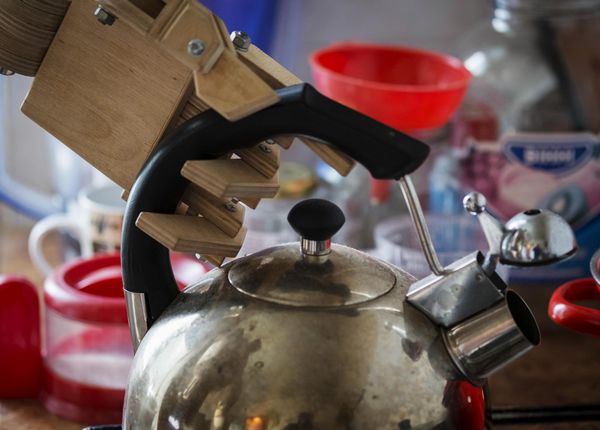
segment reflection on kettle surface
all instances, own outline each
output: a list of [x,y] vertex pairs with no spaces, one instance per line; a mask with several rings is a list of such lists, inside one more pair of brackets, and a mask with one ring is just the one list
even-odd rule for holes
[[[273,303],[268,298],[252,297],[231,286],[228,279],[233,268],[247,264],[243,258],[211,272],[211,281],[188,287],[156,323],[139,347],[130,380],[124,428],[197,429],[346,429],[350,428],[405,429],[432,428],[451,423],[466,406],[446,401],[449,383],[462,378],[448,357],[439,330],[420,312],[404,302],[407,287],[415,281],[412,276],[383,262],[378,262],[393,274],[392,289],[372,286],[382,292],[370,300],[350,305],[333,305],[323,308],[308,305],[300,307]],[[358,258],[372,259],[358,251],[332,245],[334,250],[354,253],[352,261]],[[289,293],[298,300],[301,287],[296,285]],[[483,390],[465,382],[475,393]],[[441,428],[483,428],[450,426]]]
[[[477,251],[443,267],[439,262],[410,175],[424,160],[429,150],[421,143],[336,105],[304,85],[287,89],[281,103],[263,111],[254,119],[275,125],[278,113],[286,111],[285,127],[265,134],[251,120],[223,124],[231,139],[215,140],[218,116],[193,119],[164,144],[136,181],[127,210],[123,246],[124,272],[126,295],[143,295],[144,301],[128,308],[134,331],[142,334],[129,381],[124,418],[124,429],[182,429],[347,430],[351,429],[396,430],[458,429],[479,430],[490,426],[484,378],[538,343],[539,331],[530,310],[496,273],[497,262],[526,266],[550,263],[570,256],[577,246],[566,222],[547,223],[552,214],[526,212],[503,225],[486,212],[484,196],[469,195],[464,207],[478,218],[491,246],[486,256]],[[208,273],[203,282],[179,293],[171,279],[166,251],[155,233],[136,230],[135,221],[144,212],[167,213],[166,190],[182,185],[175,181],[168,188],[165,179],[179,176],[181,166],[188,160],[216,155],[238,144],[240,135],[247,144],[290,132],[327,141],[366,166],[376,178],[398,180],[427,261],[432,273],[418,281],[410,274],[359,251],[330,243],[346,219],[340,209],[325,200],[311,199],[299,203],[289,212],[288,221],[302,239],[236,259]],[[513,256],[504,242],[506,237],[523,232],[523,240],[510,244],[525,248],[535,245],[541,254]],[[288,115],[292,106],[301,114]],[[191,151],[196,141],[203,146]]]

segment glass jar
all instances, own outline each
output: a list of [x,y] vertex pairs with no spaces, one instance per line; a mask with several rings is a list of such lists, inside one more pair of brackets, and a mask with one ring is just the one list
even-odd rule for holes
[[515,280],[558,281],[585,275],[591,252],[600,245],[600,148],[597,134],[600,130],[600,46],[597,42],[600,32],[600,0],[496,0],[493,18],[470,31],[459,44],[460,55],[474,77],[464,105],[456,118],[453,129],[453,144],[465,150],[460,171],[462,185],[486,194],[490,209],[502,218],[508,218],[516,212],[536,207],[553,210],[568,220],[576,231],[580,251],[573,260],[539,271],[513,272]]
[[467,99],[468,104],[480,104],[493,107],[497,113],[501,131],[512,128],[522,131],[571,131],[592,128],[598,129],[600,118],[584,106],[588,101],[583,99],[583,90],[577,89],[584,84],[580,80],[595,72],[578,57],[598,55],[598,49],[591,43],[593,35],[598,34],[596,28],[600,23],[600,2],[596,0],[497,0],[493,20],[484,22],[465,36],[459,46],[460,54],[473,77]]

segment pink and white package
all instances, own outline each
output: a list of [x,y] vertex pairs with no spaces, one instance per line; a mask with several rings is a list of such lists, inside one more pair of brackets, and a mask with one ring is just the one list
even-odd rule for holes
[[498,140],[475,140],[472,136],[467,139],[468,154],[461,162],[461,182],[464,188],[480,191],[486,195],[489,209],[502,219],[506,219],[518,212],[533,208],[549,209],[563,216],[574,228],[578,243],[578,251],[575,257],[563,263],[530,272],[515,270],[511,271],[511,281],[559,282],[588,274],[588,263],[594,250],[600,248],[600,141],[598,136],[588,132],[568,133],[532,133],[514,132],[505,134]]

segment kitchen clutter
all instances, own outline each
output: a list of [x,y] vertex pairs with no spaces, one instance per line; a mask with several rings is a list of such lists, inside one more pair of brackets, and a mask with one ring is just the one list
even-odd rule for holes
[[[28,280],[12,277],[0,278],[0,334],[0,361],[6,369],[12,369],[0,382],[0,398],[13,397],[39,397],[46,408],[56,415],[75,421],[103,424],[119,421],[122,414],[127,378],[133,357],[133,349],[127,318],[119,253],[108,253],[74,260],[53,270],[44,281],[42,307],[39,307],[37,290]],[[173,254],[171,259],[180,289],[198,280],[208,269],[193,258]]]
[[[508,281],[559,283],[547,309],[551,320],[572,330],[599,336],[600,312],[583,304],[600,295],[600,244],[600,133],[597,69],[600,1],[530,0],[497,0],[494,19],[463,39],[460,57],[399,45],[341,41],[314,51],[309,59],[315,86],[305,83],[263,52],[243,31],[228,32],[223,20],[197,0],[144,2],[83,0],[52,6],[45,0],[29,0],[33,21],[43,22],[44,38],[33,37],[26,13],[0,5],[0,21],[11,24],[0,36],[0,200],[37,221],[27,240],[30,258],[46,280],[38,288],[22,276],[0,276],[0,368],[10,370],[0,381],[0,398],[37,398],[48,412],[77,423],[124,430],[205,430],[489,429],[503,420],[492,408],[488,378],[541,343],[541,333],[533,313]],[[8,161],[18,139],[45,142],[51,149],[49,177],[38,191]],[[292,144],[313,151],[310,165],[281,156]],[[517,410],[512,423],[530,422],[532,416]],[[17,99],[25,115],[48,131],[43,133],[16,111]],[[32,81],[13,80],[15,72],[34,76]],[[539,409],[541,423],[557,418]],[[19,46],[29,46],[27,56],[15,53]],[[274,13],[275,5],[264,1],[265,12]],[[47,245],[60,232],[58,247]],[[592,278],[583,278],[591,261]]]
[[[395,428],[398,422],[410,422],[410,428],[441,428],[482,429],[491,424],[490,418],[481,412],[490,406],[484,391],[485,378],[540,343],[540,332],[527,304],[495,273],[498,262],[525,266],[549,264],[569,257],[577,247],[569,225],[558,216],[539,210],[524,211],[504,225],[487,213],[483,195],[470,193],[462,205],[479,220],[490,249],[485,254],[476,250],[449,264],[441,265],[410,176],[425,160],[428,150],[422,142],[336,103],[306,84],[286,89],[286,98],[278,105],[248,117],[252,121],[230,123],[220,117],[196,117],[183,126],[181,135],[170,136],[139,176],[126,209],[123,246],[124,283],[136,351],[128,386],[122,428],[248,428],[248,423],[258,423],[259,428],[283,429],[301,425],[310,428]],[[136,228],[136,220],[163,209],[166,195],[148,190],[170,190],[176,184],[178,168],[189,159],[198,160],[207,150],[212,156],[241,148],[238,139],[221,139],[227,129],[233,137],[243,132],[249,145],[267,134],[275,119],[283,116],[286,127],[321,140],[328,136],[330,144],[361,162],[375,178],[395,181],[402,191],[431,273],[419,280],[402,269],[331,240],[345,222],[344,214],[337,205],[322,199],[307,199],[293,205],[286,218],[301,241],[273,246],[231,261],[210,271],[197,283],[180,292],[173,283],[164,249],[171,242],[157,231],[157,223]],[[354,405],[350,415],[339,415],[348,405]]]
[[552,267],[538,270],[511,270],[511,279],[517,282],[558,283],[586,276],[590,257],[600,245],[600,127],[599,119],[600,81],[596,65],[600,56],[600,49],[595,41],[599,34],[600,14],[598,1],[580,1],[497,0],[493,18],[468,31],[458,47],[466,67],[474,76],[464,104],[455,118],[453,126],[453,146],[465,150],[458,172],[461,183],[487,195],[490,210],[502,218],[533,206],[551,210],[565,218],[575,229],[580,250],[572,259]]

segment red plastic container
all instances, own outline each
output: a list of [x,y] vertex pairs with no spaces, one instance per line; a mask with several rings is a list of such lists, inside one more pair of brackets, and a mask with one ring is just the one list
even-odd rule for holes
[[[45,328],[42,345],[43,359],[41,399],[45,407],[54,414],[75,421],[91,424],[107,424],[121,421],[124,397],[128,374],[133,355],[124,297],[119,253],[77,260],[58,269],[46,280],[44,288],[45,316]],[[183,256],[171,256],[175,276],[181,288],[198,279],[207,269],[197,261]]]
[[600,336],[600,310],[577,304],[576,301],[595,301],[600,303],[600,249],[593,255],[590,265],[593,278],[577,279],[564,284],[554,291],[549,303],[548,314],[553,321],[558,324],[578,332],[595,336]]
[[0,384],[0,398],[20,398],[35,397],[38,393],[41,360],[40,351],[40,333],[38,307],[38,296],[35,286],[24,278],[12,276],[0,276],[0,367],[1,371]]
[[357,43],[340,43],[314,52],[310,59],[316,86],[322,93],[336,100],[392,127],[407,132],[438,127],[445,124],[458,107],[466,91],[471,75],[459,59],[436,53],[404,47]]

